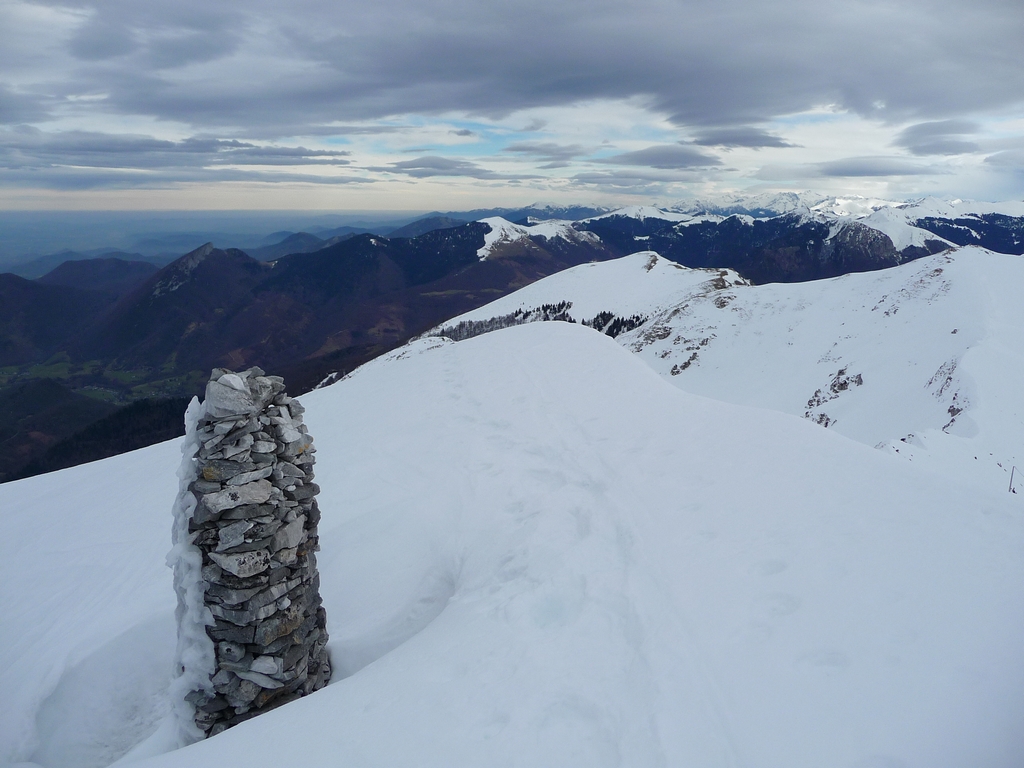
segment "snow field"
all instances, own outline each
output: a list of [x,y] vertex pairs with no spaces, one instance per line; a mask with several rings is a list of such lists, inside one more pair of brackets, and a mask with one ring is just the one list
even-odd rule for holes
[[[322,550],[319,559],[337,677],[328,688],[196,745],[155,757],[148,765],[279,764],[283,761],[369,766],[823,766],[1018,766],[1024,757],[1018,726],[1024,710],[1024,666],[1017,641],[1024,626],[1024,523],[1012,499],[956,484],[790,415],[718,402],[677,390],[615,342],[589,329],[563,323],[537,323],[454,343],[428,338],[373,362],[339,383],[302,398],[318,449]],[[65,758],[78,744],[130,742],[121,716],[73,684],[80,660],[106,654],[103,669],[160,689],[150,628],[174,613],[170,573],[164,566],[178,453],[171,443],[0,488],[5,527],[22,535],[5,539],[0,599],[6,619],[0,636],[19,662],[3,670],[3,690],[27,691],[4,716],[3,757],[49,765],[102,765],[98,759],[60,762],[46,751],[55,737],[45,728],[54,690],[66,713],[93,707],[108,714],[62,735]],[[40,549],[76,566],[27,581],[11,563],[34,562]],[[155,729],[163,711],[153,702],[140,719]],[[33,521],[11,511],[32,499]],[[125,498],[108,502],[119,481]],[[169,667],[174,642],[163,649]]]
[[[1024,259],[968,246],[884,270],[804,283],[748,286],[730,270],[688,270],[646,251],[615,260],[568,269],[448,322],[481,320],[564,301],[573,303],[568,313],[576,320],[588,319],[603,311],[649,317],[647,323],[616,338],[677,387],[712,398],[814,418],[828,417],[828,428],[872,447],[880,447],[935,471],[990,490],[1007,489],[1012,466],[1024,467],[1024,411],[1019,386],[1024,377],[1024,353],[1020,342],[1024,308],[1018,297],[1024,286]],[[837,377],[845,379],[845,388],[831,388]]]

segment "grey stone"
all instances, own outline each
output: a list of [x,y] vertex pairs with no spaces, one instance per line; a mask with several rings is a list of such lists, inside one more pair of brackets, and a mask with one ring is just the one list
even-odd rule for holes
[[258,574],[270,567],[269,551],[265,550],[256,550],[250,552],[231,554],[210,553],[210,558],[224,570],[236,576],[243,577]]
[[252,535],[261,539],[271,537],[282,527],[282,522],[271,517],[258,518],[259,521],[253,531]]
[[283,687],[282,683],[264,674],[250,671],[243,671],[235,673],[244,681],[251,681],[262,688],[273,689]]
[[249,654],[243,653],[242,657],[236,661],[226,660],[221,660],[220,665],[221,671],[228,671],[237,675],[237,671],[248,671],[251,663],[254,657]]
[[244,381],[236,374],[228,373],[223,375],[217,380],[208,382],[206,389],[205,405],[207,413],[218,418],[235,415],[243,415],[254,414],[257,410],[257,406],[250,395]]
[[222,435],[227,434],[237,427],[245,422],[245,420],[237,420],[229,419],[216,422],[213,426],[213,434]]
[[[240,680],[237,686],[232,692],[224,694],[231,707],[238,709],[252,702],[260,692],[261,687],[257,681],[253,681],[247,677],[243,677],[239,675]],[[243,673],[248,676],[253,673]]]
[[279,474],[283,477],[291,477],[304,478],[306,473],[298,467],[291,463],[283,460],[278,462],[274,473],[275,475]]
[[253,642],[258,645],[265,646],[280,637],[289,634],[301,624],[304,618],[301,609],[297,606],[293,605],[286,610],[279,612],[271,618],[256,627]]
[[254,539],[251,541],[245,541],[232,547],[224,551],[231,553],[243,553],[253,551],[260,549],[269,548],[272,542],[272,535],[261,539]]
[[229,524],[219,529],[219,536],[216,551],[221,552],[236,546],[244,541],[245,533],[254,527],[254,523],[250,520],[239,520],[239,521]]
[[226,622],[217,622],[214,628],[207,628],[207,633],[213,640],[221,640],[245,644],[250,644],[254,642],[255,627],[241,627],[232,625]]
[[285,497],[298,501],[309,499],[319,492],[319,486],[313,482],[307,485],[298,486],[293,490],[285,490]]
[[203,497],[200,497],[193,512],[192,522],[196,524],[205,524],[216,520],[220,517],[220,513],[212,510],[204,504]]
[[232,487],[218,492],[204,495],[202,500],[205,507],[215,514],[245,504],[259,504],[266,501],[270,498],[273,486],[264,479],[249,484]]
[[239,644],[227,642],[220,642],[217,646],[218,656],[222,659],[232,662],[239,662],[245,655],[245,647]]
[[224,440],[224,435],[215,435],[202,441],[203,449],[210,452]]
[[196,494],[203,495],[221,490],[221,483],[213,481],[208,481],[200,479],[195,481],[190,485],[190,489]]
[[218,565],[211,563],[203,567],[201,572],[203,580],[207,583],[207,591],[208,593],[211,582],[217,582],[223,571]]
[[228,605],[240,605],[264,589],[263,585],[246,589],[236,589],[213,583],[208,583],[206,589],[206,594],[218,600],[223,604]]
[[292,575],[292,570],[273,560],[272,557],[271,569],[268,581],[271,584],[275,584],[289,579]]
[[216,696],[197,706],[197,708],[203,712],[212,714],[221,712],[230,706],[226,698],[222,696]]
[[240,608],[229,608],[216,604],[209,604],[208,607],[210,611],[215,618],[224,620],[240,627],[244,627],[252,623],[255,619],[254,613]]
[[283,669],[290,669],[296,665],[302,658],[307,656],[307,646],[296,644],[285,655],[282,662]]
[[294,588],[294,581],[282,581],[267,588],[253,597],[245,603],[245,609],[251,611],[255,611],[265,606],[273,603]]
[[252,471],[256,468],[254,463],[248,462],[240,462],[224,460],[214,460],[203,465],[200,469],[199,473],[201,478],[208,481],[217,481],[222,482],[230,479],[240,474]]
[[282,673],[285,668],[283,659],[275,656],[264,655],[255,658],[250,666],[251,671],[267,675],[278,675]]
[[222,690],[233,684],[237,677],[229,670],[221,668],[211,679],[212,685],[218,690]]
[[247,472],[239,474],[231,478],[227,482],[227,486],[231,487],[248,483],[267,478],[273,473],[273,465],[266,465],[266,466]]
[[299,516],[278,531],[273,537],[271,545],[271,550],[275,552],[284,549],[290,549],[296,547],[303,539],[305,533],[304,529],[305,521],[305,516]]
[[264,503],[259,505],[253,504],[244,505],[228,510],[220,515],[220,519],[225,520],[235,520],[261,518],[274,515],[276,511],[275,506]]
[[305,436],[302,432],[290,423],[278,425],[277,431],[277,435],[281,440],[282,442],[291,443],[302,440]]
[[307,435],[303,435],[293,442],[288,442],[278,454],[287,458],[291,457],[295,458],[305,454],[312,448],[312,440]]
[[254,439],[251,434],[247,433],[240,436],[236,441],[229,445],[225,443],[220,447],[225,458],[230,458],[248,451],[254,444]]

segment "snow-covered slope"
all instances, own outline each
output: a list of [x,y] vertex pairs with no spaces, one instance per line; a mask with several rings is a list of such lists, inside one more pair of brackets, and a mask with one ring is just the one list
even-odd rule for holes
[[662,258],[652,251],[642,251],[615,260],[585,264],[559,272],[477,309],[461,315],[442,327],[461,321],[483,320],[513,313],[518,309],[529,310],[547,304],[555,304],[567,300],[572,302],[571,315],[578,320],[587,319],[601,312],[609,311],[621,316],[637,314],[649,315],[658,308],[678,305],[693,293],[709,290],[704,284],[720,276],[732,284],[746,285],[746,281],[730,270],[692,270]]
[[[1024,714],[1024,517],[1008,494],[973,489],[784,413],[728,404],[680,391],[607,336],[568,323],[536,323],[455,343],[426,338],[369,364],[339,383],[304,397],[307,424],[317,439],[322,519],[320,564],[337,678],[325,689],[201,743],[156,757],[151,766],[300,765],[416,766],[870,766],[1015,768],[1024,761],[1019,725]],[[170,573],[164,567],[178,446],[171,443],[0,487],[0,625],[2,712],[0,760],[32,760],[44,766],[102,765],[151,732],[160,719],[172,650]],[[166,748],[159,732],[141,750]],[[718,341],[732,325],[720,320]]]
[[500,217],[492,217],[479,220],[490,227],[490,231],[485,234],[485,243],[476,253],[481,260],[487,259],[498,246],[533,237],[541,237],[549,239],[558,238],[572,241],[596,243],[601,241],[592,233],[573,229],[571,221],[552,220],[544,221],[528,226],[515,224]]
[[1024,404],[1020,395],[1024,372],[1024,348],[1020,341],[1024,325],[1024,260],[970,246],[880,271],[806,283],[751,286],[726,270],[688,270],[645,252],[611,262],[586,265],[550,277],[455,320],[480,320],[546,304],[570,301],[569,315],[579,322],[606,311],[622,316],[640,315],[649,319],[640,327],[617,338],[678,387],[710,397],[804,416],[869,446],[878,446],[989,488],[1007,488],[1013,466],[1024,469]]
[[671,221],[687,221],[694,217],[686,213],[680,213],[646,205],[640,205],[621,208],[582,221],[593,221],[611,217],[620,217],[633,218],[642,220],[650,218]]

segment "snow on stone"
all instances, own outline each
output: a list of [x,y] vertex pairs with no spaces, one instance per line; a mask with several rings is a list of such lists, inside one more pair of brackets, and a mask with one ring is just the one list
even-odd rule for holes
[[[1012,768],[1023,762],[1024,662],[1018,649],[1024,623],[1024,518],[1011,495],[967,486],[779,411],[728,404],[671,387],[643,361],[599,332],[566,323],[535,323],[455,343],[424,339],[305,397],[307,424],[318,434],[322,508],[320,569],[337,679],[325,689],[199,743],[164,754],[166,685],[172,674],[174,595],[164,562],[180,440],[0,487],[0,587],[3,709],[0,760],[69,767],[105,765],[131,748],[140,765],[199,768],[228,765],[600,766],[879,765]],[[878,312],[900,303],[896,323],[915,300],[891,293]],[[984,316],[960,332],[974,334],[991,325]]]

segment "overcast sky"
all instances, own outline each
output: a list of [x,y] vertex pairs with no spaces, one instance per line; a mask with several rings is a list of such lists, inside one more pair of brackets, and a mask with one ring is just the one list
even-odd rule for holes
[[662,202],[714,193],[794,189],[898,198],[935,194],[984,199],[1024,198],[1024,8],[1019,0],[867,0],[824,3],[820,0],[542,1],[386,0],[307,1],[137,0],[46,2],[0,1],[0,209],[463,209],[540,201],[594,203]]

